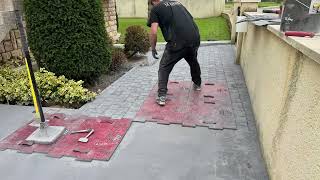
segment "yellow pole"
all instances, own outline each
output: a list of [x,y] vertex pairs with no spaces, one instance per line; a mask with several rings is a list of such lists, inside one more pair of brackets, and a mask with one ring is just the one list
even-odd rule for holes
[[28,59],[24,58],[27,69],[28,76],[29,82],[31,89],[31,91],[32,95],[35,108],[36,116],[36,120],[40,120],[39,108],[37,102],[34,88],[33,87],[31,78],[30,67],[28,65],[27,60]]

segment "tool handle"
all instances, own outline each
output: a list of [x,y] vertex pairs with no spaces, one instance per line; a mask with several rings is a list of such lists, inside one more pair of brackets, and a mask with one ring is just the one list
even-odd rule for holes
[[280,14],[281,11],[279,10],[269,10],[265,9],[264,11],[263,9],[263,13],[269,13]]
[[89,138],[94,132],[93,128],[88,135],[87,134],[86,138]]
[[314,37],[315,35],[315,33],[311,32],[297,31],[287,31],[286,33],[285,31],[285,36],[292,36],[301,37],[305,37],[309,36],[310,37]]
[[92,129],[88,129],[86,130],[82,130],[76,131],[72,131],[71,134],[81,133],[90,132],[91,130]]

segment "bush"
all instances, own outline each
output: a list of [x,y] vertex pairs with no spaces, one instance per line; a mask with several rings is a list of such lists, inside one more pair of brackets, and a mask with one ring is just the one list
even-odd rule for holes
[[150,47],[150,45],[147,31],[142,27],[137,25],[133,26],[131,26],[126,29],[125,42],[125,53],[129,55],[130,58],[138,52],[144,54],[148,52]]
[[101,6],[101,0],[84,0],[80,1],[76,0],[59,1],[45,0],[24,0],[24,4],[27,26],[27,32],[30,48],[40,66],[45,68],[59,75],[64,75],[68,78],[89,81],[97,77],[102,73],[106,72],[109,67],[111,59],[110,48],[110,44],[107,38],[107,34],[105,29],[104,16]]
[[22,57],[20,56],[16,56],[18,57],[11,57],[11,59],[4,61],[0,61],[0,66],[3,67],[8,67],[12,68],[19,67],[23,65],[24,65],[24,61]]
[[[40,71],[35,73],[35,75],[39,91],[43,102],[47,102],[49,104],[61,105],[67,107],[79,107],[85,103],[94,99],[96,94],[82,87],[83,81],[79,81],[69,80],[63,76],[56,77],[54,73],[41,69]],[[7,68],[2,68],[0,71],[0,102],[4,103],[15,104],[28,105],[33,104],[32,99],[29,82],[26,70],[17,71]]]
[[121,48],[114,48],[112,52],[112,62],[110,68],[111,70],[115,71],[117,70],[127,62],[127,60],[126,56]]

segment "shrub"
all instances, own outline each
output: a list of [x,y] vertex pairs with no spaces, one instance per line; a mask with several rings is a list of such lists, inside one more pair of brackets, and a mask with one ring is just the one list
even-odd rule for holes
[[84,0],[80,1],[76,0],[59,1],[45,0],[24,0],[24,7],[26,16],[27,28],[27,32],[30,48],[40,66],[45,68],[59,75],[64,75],[68,78],[89,81],[97,77],[102,73],[106,72],[109,67],[111,59],[110,47],[105,28],[103,13],[100,0]]
[[32,100],[31,96],[31,92],[29,88],[29,83],[28,79],[23,77],[27,77],[27,75],[25,71],[21,72],[16,72],[9,68],[2,68],[4,69],[0,69],[0,102],[4,102],[12,104],[29,104]]
[[22,57],[20,56],[16,57],[11,57],[11,59],[3,61],[0,61],[0,66],[3,67],[9,67],[13,68],[22,66],[23,64],[24,66],[24,61]]
[[143,54],[147,53],[150,47],[150,45],[147,31],[142,27],[137,25],[133,26],[131,26],[126,29],[125,42],[125,51],[129,56],[127,57],[131,57],[138,53],[138,52]]
[[116,71],[117,70],[127,62],[127,60],[126,56],[121,48],[114,48],[112,52],[112,62],[110,68],[110,70]]
[[[63,76],[56,77],[54,73],[46,71],[45,69],[40,69],[40,71],[35,73],[35,75],[39,91],[40,92],[42,101],[50,104],[61,105],[67,107],[79,107],[85,103],[94,99],[96,94],[82,87],[83,81],[79,81],[69,80]],[[4,103],[15,104],[19,104],[28,105],[33,104],[32,99],[29,82],[26,70],[17,71],[7,68],[2,68],[0,71],[0,102]]]

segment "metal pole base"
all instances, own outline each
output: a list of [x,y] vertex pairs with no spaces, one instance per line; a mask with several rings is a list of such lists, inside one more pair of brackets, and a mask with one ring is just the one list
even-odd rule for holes
[[[40,127],[40,122],[38,120],[34,120],[28,125],[31,126],[36,127]],[[47,123],[50,121],[48,120],[44,121]]]
[[26,140],[27,141],[31,141],[35,143],[36,144],[53,144],[65,131],[65,127],[59,126],[50,126],[43,128],[42,128],[41,124],[39,128],[30,135]]

